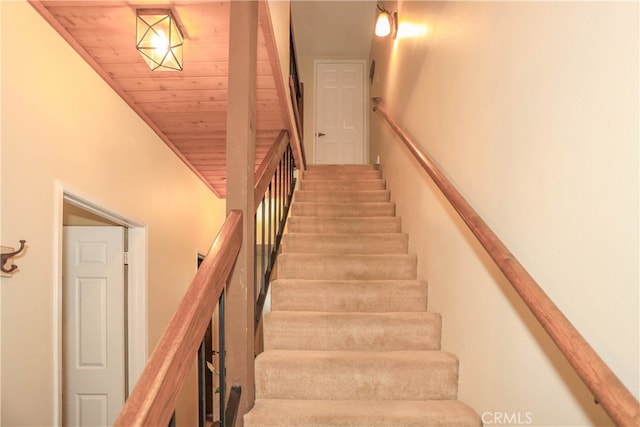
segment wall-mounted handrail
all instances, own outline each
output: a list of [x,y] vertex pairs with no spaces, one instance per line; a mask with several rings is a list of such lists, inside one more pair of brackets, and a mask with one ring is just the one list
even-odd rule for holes
[[242,212],[236,210],[230,212],[227,218],[179,305],[177,310],[151,356],[114,425],[124,427],[141,426],[166,426],[169,422],[180,392],[207,327],[210,322],[216,305],[238,255],[242,240]]
[[398,124],[389,114],[380,98],[374,98],[374,110],[381,114],[425,171],[429,175],[494,261],[582,380],[611,419],[619,426],[636,427],[640,425],[640,404],[553,302],[532,277],[435,164],[429,156]]

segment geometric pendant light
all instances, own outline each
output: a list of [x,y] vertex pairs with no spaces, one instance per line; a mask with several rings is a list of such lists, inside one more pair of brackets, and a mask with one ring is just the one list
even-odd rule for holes
[[183,68],[183,37],[181,32],[173,15],[169,9],[137,9],[136,28],[136,47],[145,61],[152,71],[181,71]]

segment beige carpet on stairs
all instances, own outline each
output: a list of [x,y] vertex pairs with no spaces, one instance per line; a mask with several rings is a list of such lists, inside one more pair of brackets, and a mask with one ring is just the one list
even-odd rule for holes
[[291,209],[291,214],[277,265],[278,277],[271,285],[271,312],[266,314],[263,321],[264,351],[255,359],[256,401],[254,408],[243,417],[245,427],[292,426],[453,426],[481,426],[480,417],[468,406],[457,400],[458,361],[455,355],[440,350],[442,322],[440,314],[427,312],[427,284],[417,280],[417,258],[408,252],[408,235],[401,233],[401,224],[380,171],[369,165],[336,165],[332,166],[311,166],[304,172]]

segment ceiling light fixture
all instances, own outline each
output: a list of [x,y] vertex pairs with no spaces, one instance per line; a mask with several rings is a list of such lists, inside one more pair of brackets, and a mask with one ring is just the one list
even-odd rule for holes
[[181,71],[183,68],[183,36],[173,15],[169,9],[141,9],[137,10],[136,27],[136,47],[145,61],[152,71]]
[[397,33],[398,25],[398,16],[397,12],[391,12],[387,10],[379,4],[377,6],[379,12],[375,28],[375,35],[379,37],[386,37],[391,34],[394,39]]

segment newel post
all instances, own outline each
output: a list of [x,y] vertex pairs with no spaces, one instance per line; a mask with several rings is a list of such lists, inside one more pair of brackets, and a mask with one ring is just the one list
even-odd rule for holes
[[226,207],[227,212],[233,209],[243,210],[243,241],[239,256],[227,287],[226,301],[226,375],[228,387],[240,385],[242,390],[236,425],[242,425],[242,416],[251,409],[254,403],[254,303],[255,299],[254,282],[254,207],[255,129],[256,69],[257,47],[258,1],[231,1],[230,7],[229,74],[226,153],[227,161]]

